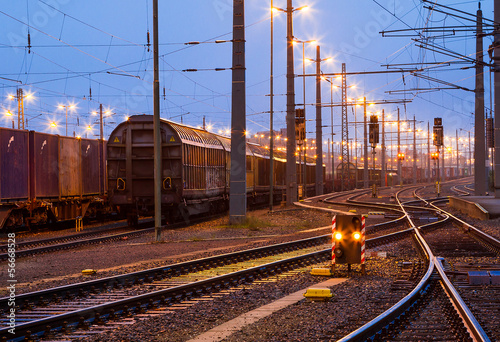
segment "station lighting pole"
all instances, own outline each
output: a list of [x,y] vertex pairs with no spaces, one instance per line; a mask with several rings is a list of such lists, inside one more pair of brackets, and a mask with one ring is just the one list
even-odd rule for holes
[[413,184],[417,184],[417,153],[416,134],[416,118],[414,114],[413,125]]
[[15,129],[15,125],[13,115],[11,111],[9,110],[7,110],[5,114],[6,116],[11,117],[12,117],[12,129]]
[[317,45],[316,50],[316,59],[309,59],[316,63],[316,143],[316,167],[315,171],[316,187],[316,195],[320,195],[323,194],[323,175],[322,166],[323,162],[322,141],[322,125],[321,84],[321,62],[332,60],[329,58],[321,59],[320,54],[320,47],[321,46]]
[[458,128],[456,131],[456,150],[457,148],[456,155],[456,176],[458,177],[460,172],[459,167],[459,143],[458,132]]
[[274,130],[273,126],[274,114],[274,104],[273,100],[274,94],[273,68],[273,48],[274,36],[273,32],[274,26],[274,19],[273,0],[270,0],[271,9],[270,30],[270,94],[270,186],[269,209],[272,213],[273,208],[274,196],[274,159]]
[[66,115],[65,116],[66,126],[65,135],[68,136],[68,108],[72,109],[73,107],[74,109],[74,105],[59,105],[60,110],[61,109],[65,108]]
[[155,242],[161,242],[161,222],[162,214],[161,210],[162,164],[161,138],[160,131],[160,98],[159,75],[159,44],[158,21],[158,0],[153,0],[153,31],[154,69],[154,84],[153,88],[154,94],[154,115],[153,119],[154,127],[154,192],[155,214]]
[[296,150],[295,127],[295,91],[294,82],[295,80],[293,60],[293,12],[307,8],[307,6],[303,6],[298,8],[293,8],[292,0],[287,0],[287,6],[286,10],[275,8],[277,10],[285,12],[287,15],[287,96],[287,112],[286,116],[287,132],[287,147],[286,180],[286,197],[287,205],[291,205],[297,201],[297,177],[295,151]]
[[430,142],[430,122],[428,121],[427,140],[427,144],[428,150],[427,148],[428,154],[427,158],[428,174],[428,182],[430,183],[432,178],[431,175],[431,161]]
[[[366,190],[369,186],[368,165],[368,141],[367,120],[367,110],[366,97],[363,98],[364,116],[364,187]],[[399,116],[398,119],[399,121]]]
[[[331,100],[330,105],[331,113],[331,144],[334,144],[334,139],[333,124],[334,120],[333,111],[333,88],[336,87],[333,83],[333,77],[322,77],[320,78],[330,83],[330,90]],[[335,156],[333,145],[332,147],[331,162],[331,166],[332,166],[331,170],[332,174],[332,185],[334,181],[334,154]]]
[[382,116],[381,120],[382,128],[381,151],[381,180],[380,178],[381,183],[381,187],[385,186],[386,168],[385,156],[386,152],[385,139],[385,111],[386,110],[382,109]]
[[[304,138],[302,151],[303,149],[303,154],[304,153],[302,178],[303,186],[302,197],[305,198],[307,197],[307,174],[306,176],[307,171],[306,148],[306,140],[307,134],[306,134]],[[302,43],[302,64],[303,74],[305,75],[305,45],[307,43],[316,44],[316,40],[311,40],[303,41],[294,39],[294,43]],[[307,132],[306,125],[307,127],[306,112],[306,104],[305,77],[303,75],[303,98],[304,120],[304,130]],[[300,151],[299,153],[299,160],[300,158]],[[300,178],[299,181],[300,183]]]
[[[397,147],[398,155],[402,154],[401,153],[401,148],[400,150],[401,144],[400,135],[401,131],[400,114],[399,106],[398,108],[397,125],[398,126],[397,141]],[[400,186],[402,186],[403,182],[402,175],[402,169],[401,160],[398,158],[397,164],[399,181]]]

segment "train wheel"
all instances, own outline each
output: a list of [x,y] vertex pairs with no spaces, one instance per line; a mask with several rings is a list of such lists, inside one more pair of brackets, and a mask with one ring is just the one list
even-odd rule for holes
[[133,214],[127,214],[127,223],[129,227],[137,227],[138,225],[138,216],[139,215],[131,213]]

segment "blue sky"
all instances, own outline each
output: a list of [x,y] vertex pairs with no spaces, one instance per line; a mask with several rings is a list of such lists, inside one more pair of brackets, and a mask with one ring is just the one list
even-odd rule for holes
[[[77,107],[69,111],[69,133],[92,137],[98,133],[97,118],[93,113],[101,102],[109,113],[106,117],[106,135],[127,116],[138,114],[152,114],[152,49],[146,48],[148,27],[152,43],[152,0],[89,0],[85,1],[65,0],[3,0],[0,5],[1,26],[0,47],[3,62],[0,67],[1,127],[10,127],[12,118],[4,115],[9,109],[15,116],[18,106],[7,96],[15,93],[17,85],[34,94],[34,100],[25,100],[25,113],[29,129],[64,134],[65,111],[57,106],[73,104]],[[214,131],[230,128],[231,88],[231,71],[202,70],[194,73],[181,72],[185,69],[231,68],[231,43],[213,44],[216,39],[231,39],[232,21],[232,0],[160,0],[160,56],[161,117],[197,126],[201,125],[204,115]],[[396,0],[360,0],[346,1],[324,0],[294,0],[294,6],[309,5],[308,12],[294,14],[294,35],[301,40],[317,39],[321,47],[322,58],[333,57],[333,61],[322,63],[322,72],[340,72],[342,62],[347,63],[347,71],[366,71],[383,70],[382,64],[393,63],[449,61],[453,58],[417,48],[410,38],[383,38],[378,31],[414,27],[471,24],[424,8],[422,1]],[[399,105],[402,118],[416,116],[421,129],[435,116],[442,116],[446,135],[455,135],[455,129],[471,130],[473,121],[474,93],[462,90],[445,90],[414,94],[390,95],[387,91],[413,88],[436,87],[435,83],[409,76],[404,78],[397,74],[348,76],[347,84],[356,86],[348,90],[348,97],[355,98],[366,96],[368,100],[411,98],[412,104]],[[246,0],[247,46],[247,128],[252,133],[269,129],[269,77],[270,41],[269,0]],[[275,127],[285,127],[286,59],[286,27],[285,14],[275,15]],[[474,69],[460,70],[467,64],[431,69],[425,75],[448,81],[470,89],[474,89]],[[474,54],[475,48],[474,31],[446,38],[436,37],[434,43],[466,55]],[[439,3],[472,13],[477,9],[478,1],[439,1]],[[314,78],[306,79],[306,103],[315,103]],[[295,49],[296,75],[302,72],[302,52],[299,44]],[[377,112],[384,108],[387,114],[394,115],[398,105],[372,106],[369,111]],[[482,1],[483,16],[492,18],[493,1]],[[302,79],[296,79],[296,103],[302,103]],[[323,102],[330,102],[329,83],[323,82]],[[485,71],[486,105],[489,108],[489,73]],[[323,108],[323,125],[330,125],[330,108]],[[315,47],[306,45],[306,57],[315,58]],[[307,120],[314,120],[315,107],[307,106]],[[313,138],[315,122],[308,121],[309,136]],[[26,48],[28,24],[31,38],[31,52]],[[334,125],[340,123],[340,109],[335,108]],[[286,0],[274,0],[276,7],[286,7]],[[204,41],[208,43],[190,46],[183,44],[190,41]],[[314,73],[314,64],[306,63],[306,73]],[[330,136],[330,128],[324,128],[324,140]],[[491,42],[491,37],[485,37],[485,50]],[[334,102],[340,101],[339,91],[334,93]],[[50,127],[51,122],[57,122],[57,128]]]

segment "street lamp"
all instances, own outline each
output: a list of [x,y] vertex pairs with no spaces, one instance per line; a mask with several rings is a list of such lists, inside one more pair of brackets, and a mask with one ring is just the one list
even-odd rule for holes
[[[316,59],[308,59],[316,63],[316,129],[316,140],[321,142],[322,138],[322,119],[321,114],[322,110],[321,101],[321,62],[326,61],[331,61],[332,57],[321,59],[320,54],[320,47],[318,44],[316,47]],[[320,195],[323,194],[323,190],[322,155],[322,145],[317,143],[316,148],[317,155],[318,157],[316,163],[316,195]]]
[[296,143],[295,138],[295,101],[294,78],[293,51],[293,23],[292,16],[293,12],[308,8],[305,6],[293,8],[292,4],[292,0],[287,0],[287,6],[286,10],[274,7],[275,10],[281,11],[287,13],[287,113],[286,117],[287,131],[287,153],[286,176],[287,193],[286,197],[288,205],[292,205],[297,199],[297,179],[296,168],[295,147]]
[[5,113],[6,116],[8,117],[12,117],[12,128],[14,129],[15,127],[13,115],[11,111],[9,110],[8,109]]
[[65,135],[68,136],[68,108],[72,109],[76,107],[74,104],[64,105],[60,104],[62,105],[57,106],[61,109],[65,108],[66,112],[66,117],[65,115],[66,121],[66,130]]
[[[299,40],[294,38],[293,44],[302,44],[302,57],[303,77],[303,98],[304,120],[304,128],[307,133],[305,115],[306,110],[305,109],[306,104],[305,95],[305,59],[306,61],[305,54],[305,44],[308,43],[314,45],[318,44],[316,40],[309,40],[305,41]],[[306,162],[306,155],[305,151],[306,143],[305,139],[303,143],[304,145],[304,155],[303,170],[302,174],[303,178],[303,198],[305,198],[307,193],[306,190],[307,186],[307,182],[306,169],[307,171]],[[300,152],[299,154],[299,165],[300,163]],[[299,145],[301,144],[299,141]]]

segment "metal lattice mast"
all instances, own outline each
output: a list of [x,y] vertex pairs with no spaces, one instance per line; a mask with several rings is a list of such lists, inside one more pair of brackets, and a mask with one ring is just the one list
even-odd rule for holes
[[349,146],[348,123],[347,98],[346,91],[346,67],[345,63],[342,63],[342,87],[341,85],[342,93],[342,141],[341,145],[342,179],[342,191],[349,189]]
[[23,101],[24,99],[23,90],[22,88],[18,88],[17,91],[18,111],[18,129],[24,130],[25,129],[24,124],[24,106]]

